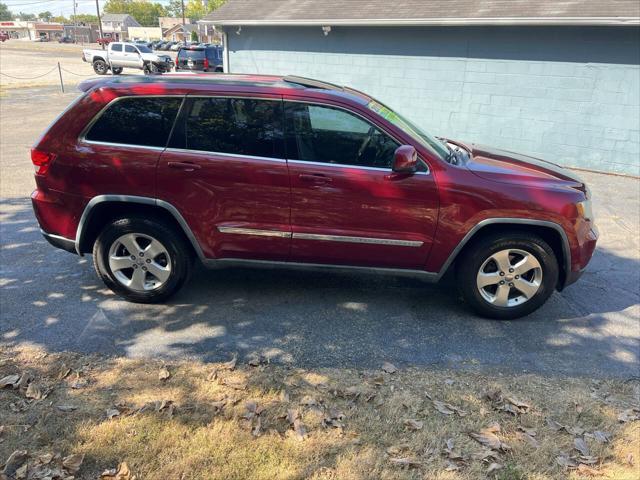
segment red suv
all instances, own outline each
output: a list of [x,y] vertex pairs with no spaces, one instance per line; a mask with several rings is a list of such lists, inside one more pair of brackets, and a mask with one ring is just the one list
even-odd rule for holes
[[92,252],[97,273],[113,291],[133,302],[157,302],[166,299],[186,282],[195,259],[211,267],[242,265],[342,269],[411,276],[435,282],[452,270],[465,301],[483,316],[506,319],[523,316],[539,308],[552,293],[576,281],[591,258],[597,241],[588,187],[572,173],[548,162],[483,146],[434,137],[373,98],[352,89],[302,78],[241,75],[178,75],[90,80],[80,86],[85,93],[61,115],[31,150],[37,186],[31,200],[44,236],[55,246],[81,255]]

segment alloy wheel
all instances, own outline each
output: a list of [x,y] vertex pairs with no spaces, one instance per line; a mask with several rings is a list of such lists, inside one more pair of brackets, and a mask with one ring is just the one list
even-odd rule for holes
[[484,300],[497,307],[513,307],[521,305],[535,296],[542,284],[542,267],[537,258],[529,252],[519,249],[505,249],[494,253],[485,260],[479,269],[476,280],[477,287]]
[[156,239],[148,235],[136,233],[128,233],[117,238],[110,247],[108,259],[109,267],[117,281],[129,289],[141,292],[155,290],[163,286],[170,278],[172,271],[171,258],[165,246]]

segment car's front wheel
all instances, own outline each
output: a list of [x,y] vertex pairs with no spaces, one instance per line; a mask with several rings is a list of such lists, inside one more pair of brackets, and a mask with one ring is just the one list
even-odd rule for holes
[[111,70],[113,75],[120,75],[123,71],[123,67],[113,67]]
[[460,290],[465,300],[476,312],[486,317],[505,320],[518,318],[530,314],[544,304],[555,289],[559,274],[558,262],[552,248],[539,236],[513,232],[515,233],[493,234],[481,239],[468,247],[458,261],[457,278]]
[[163,301],[178,291],[188,278],[192,263],[191,251],[182,235],[169,225],[152,219],[134,217],[116,220],[105,227],[99,235],[94,245],[93,252],[94,266],[99,276],[111,290],[130,301],[142,303],[151,303]]

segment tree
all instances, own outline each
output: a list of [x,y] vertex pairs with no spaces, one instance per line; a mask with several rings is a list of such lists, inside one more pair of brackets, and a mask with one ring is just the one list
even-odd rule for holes
[[[195,21],[202,19],[205,15],[213,11],[218,8],[225,3],[226,0],[208,0],[205,5],[205,0],[188,0],[185,6],[185,17]],[[176,16],[181,16],[181,12],[180,14]]]
[[125,14],[129,14],[139,22],[143,26],[158,26],[158,17],[166,15],[166,10],[160,3],[152,3],[146,0],[107,0],[104,7],[104,13]]
[[14,16],[12,12],[8,9],[7,5],[3,3],[0,3],[0,21],[9,21],[13,20]]
[[18,16],[19,20],[24,21],[32,21],[36,20],[36,18],[35,14],[29,13],[19,12]]
[[83,24],[88,25],[92,23],[96,24],[98,23],[98,19],[96,15],[86,14],[80,14],[73,16],[72,14],[71,18],[71,22],[75,21],[79,24]]
[[36,16],[40,19],[46,21],[44,22],[48,22],[53,18],[53,14],[49,11],[45,11],[40,13]]
[[198,42],[198,33],[194,30],[192,30],[191,33],[191,41],[194,42]]

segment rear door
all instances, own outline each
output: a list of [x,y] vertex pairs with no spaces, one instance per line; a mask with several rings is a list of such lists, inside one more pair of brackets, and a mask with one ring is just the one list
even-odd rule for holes
[[292,190],[291,213],[292,237],[291,261],[298,262],[393,268],[423,269],[431,247],[437,219],[438,197],[435,183],[425,163],[416,174],[394,174],[391,169],[395,150],[400,146],[399,142],[365,117],[341,106],[303,102],[285,101],[286,131],[286,146]]
[[234,98],[209,96],[187,97],[175,127],[169,147],[161,156],[158,169],[158,197],[174,205],[186,219],[208,258],[235,258],[284,261],[288,257],[290,245],[290,190],[287,165],[283,151],[283,107],[281,96],[262,95],[252,98],[239,96]]
[[124,48],[123,44],[119,43],[110,43],[108,47],[109,51],[109,61],[117,66],[124,66],[126,60],[124,54]]
[[128,44],[124,44],[124,66],[133,67],[137,67],[141,66],[141,58],[139,53],[137,49],[132,45]]

